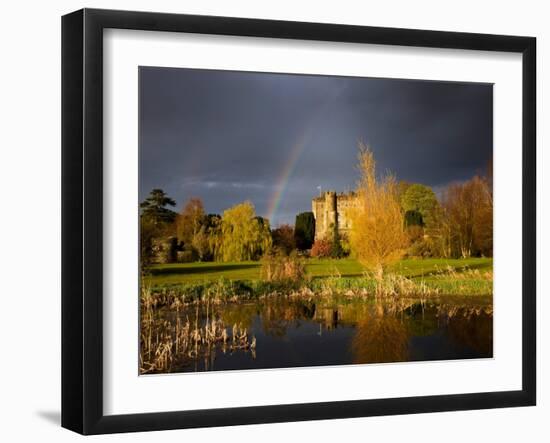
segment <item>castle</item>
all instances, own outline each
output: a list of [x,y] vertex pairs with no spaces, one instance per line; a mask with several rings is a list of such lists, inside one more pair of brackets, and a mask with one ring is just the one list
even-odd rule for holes
[[331,235],[335,226],[340,234],[347,234],[351,228],[351,222],[347,214],[349,208],[353,207],[357,202],[357,198],[356,194],[352,192],[348,193],[338,193],[331,191],[326,191],[318,197],[312,199],[312,210],[315,220],[315,240],[321,239]]

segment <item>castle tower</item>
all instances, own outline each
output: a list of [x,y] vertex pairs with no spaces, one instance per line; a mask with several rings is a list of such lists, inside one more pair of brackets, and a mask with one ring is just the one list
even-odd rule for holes
[[357,204],[357,197],[354,192],[346,193],[338,193],[331,191],[326,191],[320,196],[312,199],[312,210],[315,220],[315,240],[328,237],[332,235],[332,228],[337,227],[340,234],[346,235],[351,228],[351,223],[348,216],[349,209],[353,207]]
[[324,225],[326,234],[330,231],[331,227],[333,228],[337,225],[338,221],[337,204],[337,197],[335,192],[331,191],[327,191],[325,194],[325,214],[324,212],[325,220]]

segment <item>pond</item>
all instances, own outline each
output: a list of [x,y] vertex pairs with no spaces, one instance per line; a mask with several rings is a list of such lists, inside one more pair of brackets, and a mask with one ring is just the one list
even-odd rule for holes
[[493,311],[490,297],[440,297],[428,300],[411,299],[386,302],[365,301],[321,302],[310,300],[275,297],[249,303],[232,303],[219,305],[203,304],[174,309],[164,308],[142,317],[141,344],[141,373],[159,373],[255,369],[419,361],[482,358],[491,358],[493,353]]

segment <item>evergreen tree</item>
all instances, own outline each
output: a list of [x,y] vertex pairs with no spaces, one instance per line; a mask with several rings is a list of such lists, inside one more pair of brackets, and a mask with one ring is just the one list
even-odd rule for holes
[[332,232],[331,255],[332,258],[341,258],[343,255],[343,250],[340,237],[339,232],[337,225],[331,225]]
[[416,226],[424,227],[424,224],[422,215],[419,211],[415,210],[408,210],[407,212],[406,210],[404,217],[404,221],[405,227]]
[[311,248],[313,244],[315,237],[315,220],[313,212],[304,212],[297,215],[296,217],[294,233],[296,243],[296,247],[300,250],[306,250]]
[[163,223],[172,223],[175,219],[176,213],[165,206],[174,206],[176,205],[175,201],[171,198],[161,189],[153,189],[145,200],[140,204],[141,212],[141,216],[148,219],[156,226],[157,226]]
[[412,211],[416,211],[420,213],[425,226],[430,229],[436,227],[437,223],[438,213],[441,208],[433,190],[429,187],[421,184],[411,184],[401,197],[401,203],[402,207],[405,212]]

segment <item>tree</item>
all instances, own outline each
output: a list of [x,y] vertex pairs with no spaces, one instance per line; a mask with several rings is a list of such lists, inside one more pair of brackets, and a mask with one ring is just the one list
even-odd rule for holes
[[211,257],[211,251],[209,237],[209,233],[207,228],[204,224],[199,230],[193,237],[192,240],[191,245],[198,257],[199,261],[208,261]]
[[252,259],[256,260],[262,257],[267,250],[271,249],[272,245],[272,238],[269,220],[266,218],[259,216],[254,216],[255,225],[257,228],[257,240],[256,245],[254,251],[252,255]]
[[[158,245],[165,244],[172,246],[172,241],[171,239],[174,235],[174,221],[176,213],[165,206],[175,206],[175,201],[167,196],[163,190],[159,189],[153,189],[145,200],[140,205],[141,210],[140,219],[140,265],[143,270],[158,258]],[[164,255],[168,261],[173,258],[173,252],[170,248],[170,253]],[[168,250],[168,245],[163,249]]]
[[434,192],[430,187],[420,184],[411,184],[406,190],[401,197],[401,202],[403,210],[407,213],[409,211],[416,211],[420,213],[422,217],[423,223],[428,229],[432,229],[437,226],[438,220],[439,203]]
[[297,215],[296,217],[294,234],[295,238],[296,246],[299,250],[306,250],[311,248],[313,244],[315,237],[315,220],[313,212],[304,212]]
[[222,232],[221,228],[222,222],[222,217],[218,214],[208,214],[206,217],[206,224],[207,228],[208,238],[209,253],[208,260],[222,260],[218,257],[221,257],[222,237]]
[[167,195],[162,189],[153,189],[145,200],[140,204],[141,212],[141,216],[149,219],[155,226],[164,223],[172,223],[175,219],[176,213],[165,206],[175,206],[175,201],[169,197]]
[[443,205],[445,213],[450,253],[455,256],[468,257],[472,255],[478,255],[493,256],[493,205],[491,191],[486,179],[476,176],[464,183],[455,183],[448,186],[444,194]]
[[331,232],[332,230],[331,253],[331,257],[334,258],[342,258],[342,257],[344,253],[341,242],[341,238],[339,233],[338,226],[335,224],[330,226]]
[[158,231],[151,219],[147,217],[142,216],[140,219],[140,265],[142,272],[152,263],[154,255],[154,241],[156,234],[157,236]]
[[397,184],[397,193],[398,199],[400,202],[402,198],[405,193],[412,184],[412,183],[409,182],[404,180],[400,180]]
[[293,227],[287,224],[284,224],[276,228],[271,231],[273,243],[273,246],[277,248],[283,252],[288,255],[296,248],[296,244]]
[[401,258],[408,244],[408,240],[404,231],[403,214],[398,198],[397,187],[395,178],[388,174],[380,179],[376,178],[376,166],[373,153],[364,143],[359,143],[358,166],[361,176],[356,188],[357,203],[349,212],[352,226],[349,237],[352,252],[363,265],[374,272],[377,278],[381,280],[385,268]]
[[219,243],[217,246],[217,259],[225,262],[230,261],[240,261],[257,259],[266,251],[271,247],[272,241],[268,221],[262,218],[256,217],[255,210],[251,202],[247,201],[224,211],[221,223],[221,230],[218,239]]
[[177,234],[178,240],[182,241],[185,245],[192,245],[195,236],[200,232],[201,228],[206,222],[206,217],[202,200],[199,198],[190,198],[177,218]]
[[404,221],[405,227],[417,226],[422,227],[424,226],[424,223],[422,215],[418,210],[407,210],[405,213],[404,217]]
[[489,184],[488,180],[478,177],[474,178],[477,196],[476,197],[476,210],[474,216],[474,228],[473,232],[475,253],[478,255],[493,257],[493,201],[492,188]]

